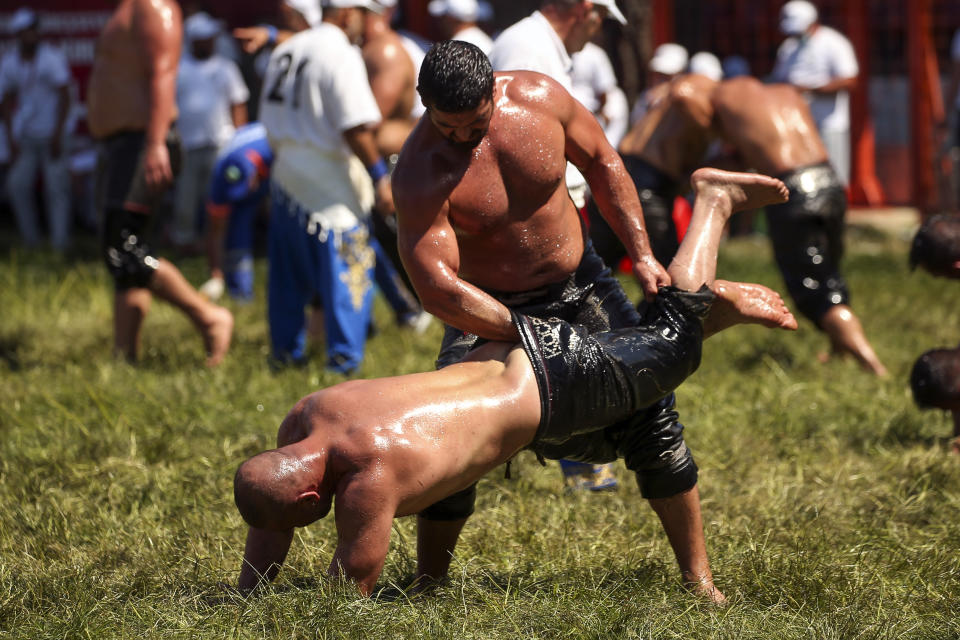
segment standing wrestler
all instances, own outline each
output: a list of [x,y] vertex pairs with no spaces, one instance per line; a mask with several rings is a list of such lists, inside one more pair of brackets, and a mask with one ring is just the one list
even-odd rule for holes
[[[677,228],[672,216],[675,198],[688,191],[687,178],[702,162],[713,135],[710,129],[713,115],[708,93],[717,85],[713,79],[698,74],[685,74],[674,78],[659,88],[644,115],[628,132],[618,147],[625,166],[639,195],[653,252],[658,261],[667,265],[679,247]],[[617,265],[627,252],[594,205],[588,209],[590,224],[590,233],[599,253],[608,264]]]
[[789,202],[766,208],[767,223],[777,264],[798,310],[828,335],[833,354],[851,354],[864,369],[882,377],[887,372],[866,337],[860,322],[850,307],[848,286],[839,269],[843,251],[844,218],[847,204],[844,186],[831,164],[806,102],[796,89],[787,85],[764,85],[754,78],[744,76],[722,82],[713,93],[712,101],[723,135],[737,150],[746,166],[781,179],[791,192]]
[[[233,489],[237,506],[249,527],[238,587],[245,593],[275,577],[289,550],[295,530],[327,515],[336,496],[337,545],[328,574],[353,580],[364,594],[371,594],[386,560],[393,518],[419,512],[442,497],[469,485],[525,447],[542,456],[604,462],[622,457],[643,484],[642,463],[651,453],[648,432],[662,416],[658,403],[698,367],[703,338],[742,321],[795,330],[796,322],[777,294],[762,286],[715,281],[716,254],[721,234],[732,211],[784,200],[786,191],[782,183],[770,177],[702,169],[692,177],[697,196],[691,227],[669,272],[674,286],[663,287],[638,326],[591,334],[585,327],[557,319],[543,320],[516,312],[507,317],[515,335],[511,342],[488,342],[476,348],[465,360],[435,372],[343,383],[307,396],[294,407],[280,426],[276,448],[252,457],[239,466]],[[514,92],[502,84],[537,82],[534,76],[498,76],[496,91]],[[698,591],[720,603],[724,600],[706,575]],[[551,172],[562,190],[563,162],[554,161]],[[417,579],[436,577],[419,566]],[[418,538],[418,554],[431,541]]]
[[172,0],[121,0],[99,37],[88,89],[88,125],[93,136],[99,139],[97,179],[98,206],[103,216],[102,242],[106,263],[116,285],[114,312],[114,352],[134,362],[138,355],[142,325],[154,294],[179,308],[190,318],[204,338],[209,366],[217,365],[228,352],[234,319],[228,310],[213,304],[195,290],[170,261],[154,257],[145,237],[154,224],[158,207],[173,178],[180,147],[172,124],[176,117],[175,90],[178,58],[181,50],[182,26],[180,6]]
[[[480,340],[516,341],[520,338],[510,316],[512,311],[575,322],[595,331],[637,325],[640,317],[620,285],[586,241],[579,214],[569,196],[564,177],[568,159],[583,172],[600,207],[628,249],[645,295],[652,299],[661,285],[670,284],[669,276],[649,251],[640,204],[620,161],[593,115],[552,79],[539,73],[519,71],[494,74],[485,55],[477,47],[461,41],[446,41],[433,46],[421,69],[418,89],[428,109],[405,146],[394,175],[394,194],[398,212],[401,257],[427,311],[449,324],[437,363],[441,367],[461,360]],[[637,464],[643,494],[660,517],[686,580],[705,589],[712,589],[700,517],[696,466],[683,440],[671,393],[650,409],[661,417],[650,431],[650,457]],[[424,576],[445,576],[458,535],[473,509],[476,488],[472,486],[423,511],[418,521],[420,545],[419,567]]]

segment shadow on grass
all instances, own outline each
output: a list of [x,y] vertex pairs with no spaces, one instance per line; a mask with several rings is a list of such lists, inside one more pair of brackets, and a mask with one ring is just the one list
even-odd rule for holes
[[13,372],[19,372],[24,368],[24,364],[21,359],[20,350],[23,345],[27,344],[33,336],[23,328],[16,331],[0,335],[0,361],[6,364],[7,368]]

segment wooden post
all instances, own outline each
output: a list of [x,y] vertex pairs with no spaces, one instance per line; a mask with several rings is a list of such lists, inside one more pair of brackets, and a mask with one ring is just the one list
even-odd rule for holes
[[935,205],[936,193],[933,169],[933,102],[928,59],[933,50],[931,39],[932,27],[931,0],[911,0],[907,5],[908,68],[911,104],[910,108],[912,198],[913,204],[925,212],[932,210]]

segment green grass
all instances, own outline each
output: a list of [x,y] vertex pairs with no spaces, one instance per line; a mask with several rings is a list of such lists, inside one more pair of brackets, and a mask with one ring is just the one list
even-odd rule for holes
[[[415,532],[411,518],[398,520],[377,597],[367,600],[322,579],[336,540],[330,519],[299,531],[276,587],[250,601],[221,600],[218,581],[235,582],[246,532],[232,502],[232,473],[242,459],[272,445],[280,419],[301,395],[341,380],[318,366],[273,373],[267,368],[264,265],[259,263],[256,302],[238,308],[235,345],[222,368],[205,370],[200,340],[180,314],[157,302],[146,323],[143,363],[134,367],[110,359],[112,288],[100,261],[7,251],[0,258],[0,636],[13,638],[392,637],[467,638],[960,638],[960,465],[945,449],[951,428],[947,415],[914,409],[906,382],[912,361],[925,349],[960,343],[960,285],[907,271],[905,240],[851,232],[846,267],[855,309],[891,375],[886,381],[870,378],[849,361],[816,362],[827,341],[804,320],[797,334],[738,327],[707,341],[702,367],[678,392],[687,439],[700,467],[706,535],[717,583],[732,601],[725,610],[708,606],[682,590],[671,552],[657,520],[623,467],[619,493],[565,497],[555,465],[543,470],[527,453],[518,457],[513,481],[495,471],[482,481],[477,513],[464,531],[450,584],[431,597],[408,597],[403,591],[414,570]],[[395,330],[382,301],[377,303],[379,334],[371,340],[360,376],[378,376],[430,369],[441,333],[436,324],[422,337]],[[725,245],[720,277],[757,281],[782,289],[765,241],[747,239]],[[202,281],[202,262],[188,259],[182,266],[193,283]]]

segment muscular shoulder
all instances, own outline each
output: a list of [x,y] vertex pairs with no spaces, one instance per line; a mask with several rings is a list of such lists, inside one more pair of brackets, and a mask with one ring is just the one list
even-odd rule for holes
[[549,76],[538,72],[515,70],[495,73],[495,80],[497,88],[501,90],[503,96],[516,106],[524,107],[528,109],[563,110],[569,103],[572,98],[565,88],[558,82]]

